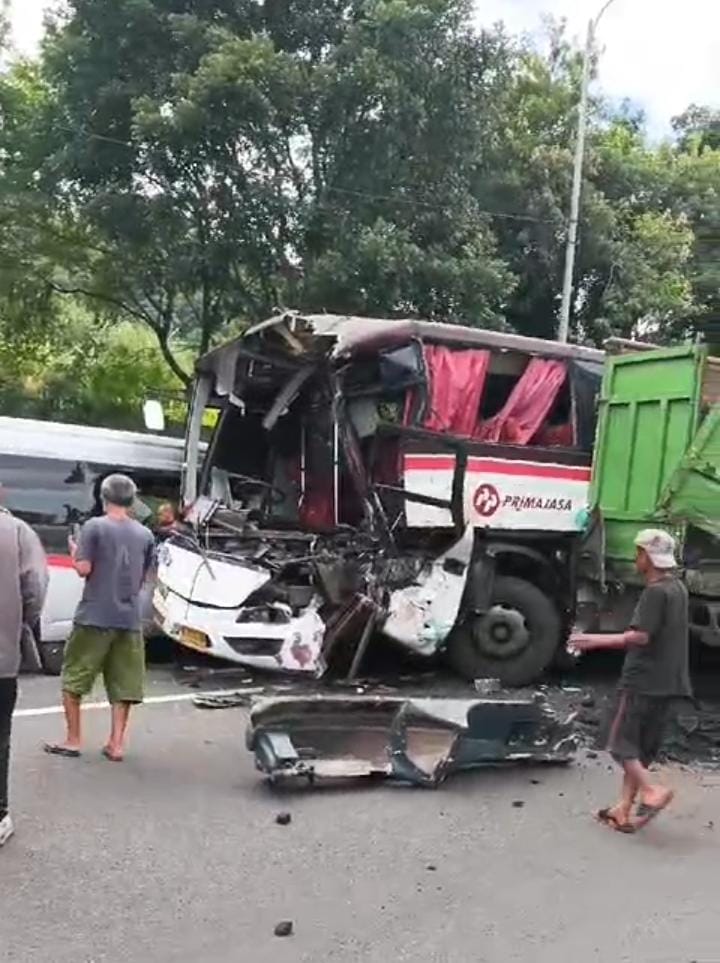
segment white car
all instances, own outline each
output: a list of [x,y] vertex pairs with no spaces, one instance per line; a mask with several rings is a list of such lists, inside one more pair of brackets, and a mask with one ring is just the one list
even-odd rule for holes
[[[40,656],[45,670],[51,674],[57,674],[60,670],[64,645],[72,630],[74,614],[83,592],[83,579],[76,573],[69,555],[48,555],[49,580],[47,598],[40,618]],[[155,586],[154,580],[143,587],[141,598],[141,606],[144,635],[149,639],[159,631],[154,619],[153,604],[153,594]]]
[[[8,509],[31,525],[40,537],[47,552],[50,572],[48,596],[40,621],[39,652],[46,672],[59,672],[64,644],[71,630],[74,614],[82,592],[83,580],[75,573],[68,551],[68,537],[73,527],[101,510],[99,495],[101,481],[110,473],[120,471],[132,477],[138,487],[138,518],[151,517],[160,502],[177,500],[183,461],[183,439],[83,426],[0,417],[0,498]],[[152,623],[152,585],[143,592],[143,618],[148,629]]]

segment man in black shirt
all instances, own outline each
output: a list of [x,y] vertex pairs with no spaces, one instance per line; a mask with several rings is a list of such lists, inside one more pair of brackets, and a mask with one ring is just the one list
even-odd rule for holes
[[[607,748],[624,771],[621,801],[612,807],[600,810],[597,818],[620,832],[632,832],[643,826],[669,804],[673,797],[672,791],[653,782],[647,767],[654,761],[661,746],[664,728],[670,707],[676,699],[691,696],[688,666],[688,595],[686,587],[676,575],[675,540],[663,530],[648,529],[640,532],[636,540],[636,566],[647,584],[638,601],[628,631],[612,635],[576,634],[569,639],[569,650],[580,652],[602,648],[627,650],[614,707],[608,725]],[[639,793],[639,804],[634,818],[631,809]]]

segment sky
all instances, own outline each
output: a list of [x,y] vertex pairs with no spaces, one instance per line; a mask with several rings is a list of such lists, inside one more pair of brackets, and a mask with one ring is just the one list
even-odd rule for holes
[[[614,0],[599,23],[597,35],[603,53],[599,68],[598,88],[614,99],[626,98],[645,111],[651,136],[661,137],[670,130],[670,120],[692,102],[720,106],[720,0]],[[571,35],[584,39],[588,19],[598,12],[604,0],[475,0],[478,24],[488,25],[503,20],[511,32],[521,32],[540,36],[543,13],[566,18]],[[16,46],[22,53],[34,53],[42,33],[43,14],[49,0],[11,0],[11,17]]]

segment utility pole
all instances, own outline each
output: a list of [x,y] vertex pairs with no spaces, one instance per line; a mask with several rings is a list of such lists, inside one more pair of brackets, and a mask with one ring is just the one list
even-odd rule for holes
[[569,223],[565,257],[562,297],[558,330],[558,341],[567,343],[569,332],[570,313],[572,300],[575,257],[578,231],[587,120],[588,91],[590,75],[590,65],[593,49],[596,28],[602,16],[614,0],[607,0],[594,19],[589,20],[584,54],[580,101],[578,109],[578,122],[574,161]]

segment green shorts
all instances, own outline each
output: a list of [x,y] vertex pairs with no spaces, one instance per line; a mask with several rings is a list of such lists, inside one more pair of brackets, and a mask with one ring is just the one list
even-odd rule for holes
[[111,703],[139,703],[143,701],[145,666],[145,643],[141,632],[76,625],[65,647],[62,671],[62,690],[79,697],[87,695],[91,690],[98,675],[102,672],[108,699]]

